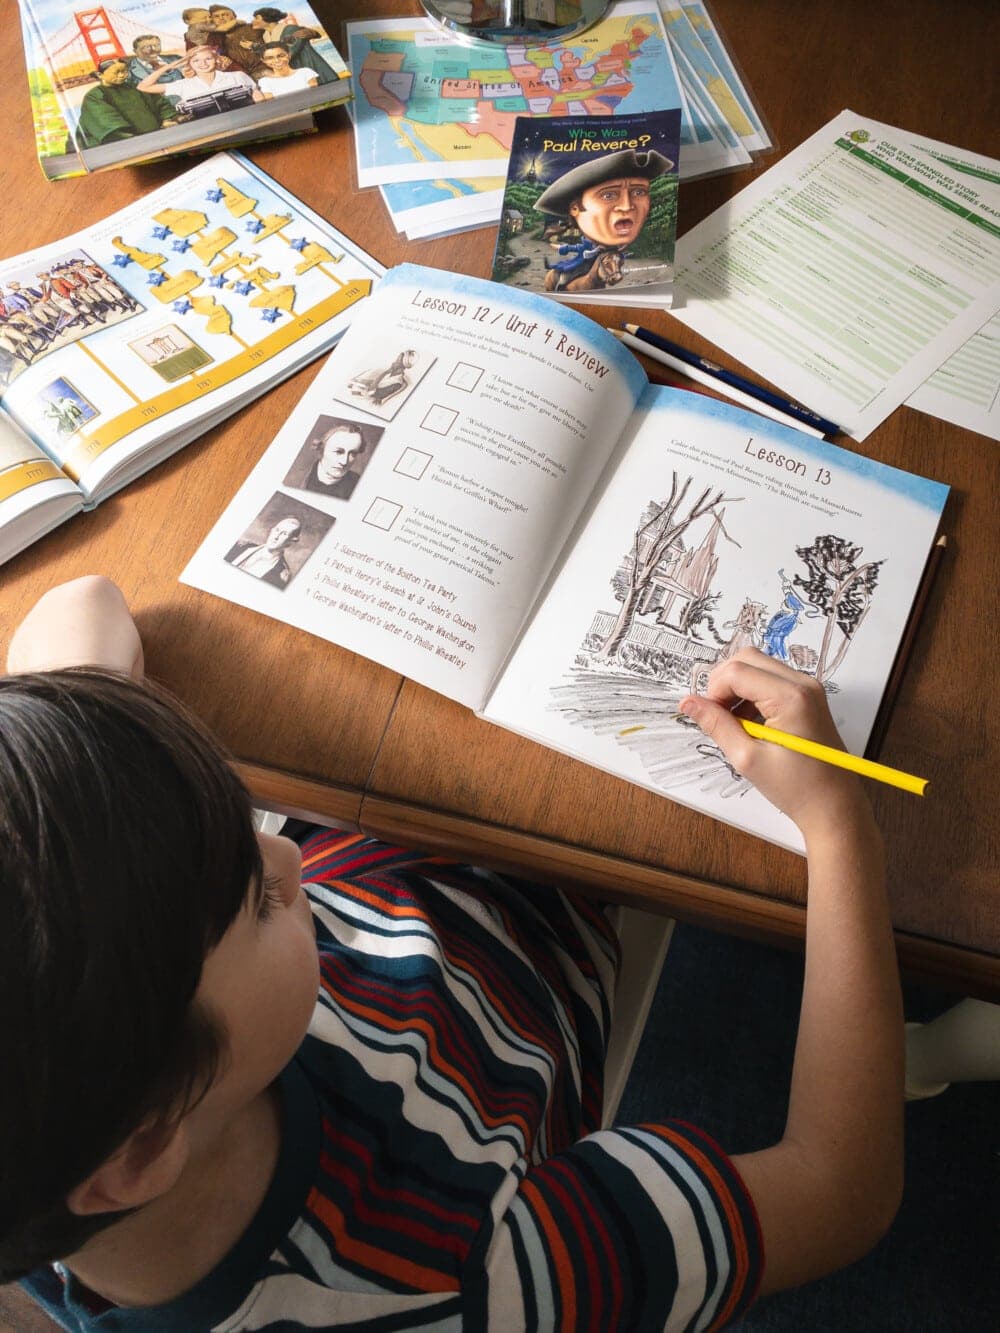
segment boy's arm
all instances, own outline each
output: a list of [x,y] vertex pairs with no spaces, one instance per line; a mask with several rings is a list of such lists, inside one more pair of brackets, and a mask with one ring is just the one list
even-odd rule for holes
[[762,1293],[806,1282],[862,1256],[886,1232],[898,1206],[902,1183],[903,1031],[900,993],[885,884],[881,841],[858,778],[747,735],[730,709],[742,699],[751,702],[771,726],[840,746],[821,685],[751,648],[713,671],[705,698],[687,698],[681,707],[722,747],[733,766],[797,823],[805,838],[808,862],[808,903],[804,986],[786,1126],[782,1140],[771,1148],[733,1158],[754,1200],[763,1233],[766,1266]]
[[141,640],[124,598],[116,584],[104,577],[93,575],[79,578],[56,587],[44,594],[15,631],[8,648],[6,668],[9,673],[22,673],[76,666],[98,666],[142,679],[144,667]]

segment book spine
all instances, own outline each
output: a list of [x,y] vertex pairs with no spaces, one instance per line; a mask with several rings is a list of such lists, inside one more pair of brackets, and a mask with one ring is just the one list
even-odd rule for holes
[[70,127],[69,106],[59,80],[54,74],[45,44],[28,0],[19,0],[19,13],[37,156],[44,174],[50,181],[86,174],[76,153]]

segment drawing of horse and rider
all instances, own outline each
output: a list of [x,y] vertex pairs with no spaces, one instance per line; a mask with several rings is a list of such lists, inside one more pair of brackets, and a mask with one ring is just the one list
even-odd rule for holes
[[537,212],[564,218],[580,231],[580,241],[558,245],[559,260],[545,260],[546,273],[544,287],[547,292],[579,292],[613,286],[624,279],[626,248],[636,241],[650,214],[650,182],[671,169],[674,163],[658,152],[626,149],[586,162],[565,173],[542,193],[533,206]]

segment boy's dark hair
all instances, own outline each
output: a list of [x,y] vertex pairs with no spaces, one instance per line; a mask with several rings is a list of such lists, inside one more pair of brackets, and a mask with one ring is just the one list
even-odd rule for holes
[[287,12],[281,10],[273,7],[266,7],[264,8],[259,8],[253,11],[253,17],[262,19],[267,23],[272,25],[287,17]]
[[217,746],[173,701],[122,676],[91,670],[68,670],[0,678],[0,1282],[12,1280],[44,1262],[71,1254],[121,1213],[78,1217],[65,1206],[65,1198],[141,1126],[168,1123],[205,1095],[225,1054],[225,1033],[194,1000],[206,954],[219,942],[262,873],[247,793]]

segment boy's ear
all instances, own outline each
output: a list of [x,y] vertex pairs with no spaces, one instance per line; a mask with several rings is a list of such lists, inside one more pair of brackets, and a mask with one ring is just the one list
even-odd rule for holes
[[70,1212],[80,1216],[133,1209],[162,1196],[176,1183],[189,1157],[190,1143],[185,1119],[181,1119],[164,1125],[146,1126],[136,1130],[116,1152],[67,1195],[66,1205]]

